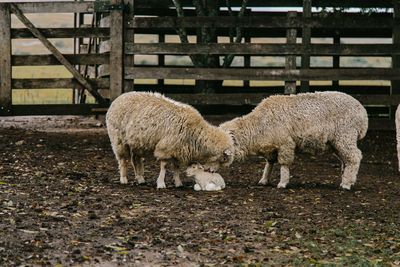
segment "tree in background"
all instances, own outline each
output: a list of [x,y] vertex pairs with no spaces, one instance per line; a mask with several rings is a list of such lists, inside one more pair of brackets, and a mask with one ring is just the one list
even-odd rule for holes
[[[220,15],[221,7],[226,7],[230,16],[234,17],[235,15],[230,4],[230,0],[226,0],[224,6],[217,0],[193,0],[192,3],[195,8],[197,16],[206,17],[215,17]],[[226,68],[232,65],[234,55],[230,54],[224,56],[222,63],[220,60],[219,55],[189,55],[192,62],[195,67],[220,68]],[[202,27],[197,30],[197,43],[204,44],[213,43],[217,43],[218,41],[217,29],[214,27]],[[218,88],[222,87],[222,81],[198,81],[196,84],[198,93],[213,93]],[[235,29],[231,28],[229,36],[230,43],[241,43],[243,38],[242,29],[238,27]],[[189,43],[188,38],[188,34],[184,28],[176,29],[181,42],[182,43]],[[180,0],[172,0],[176,9],[177,15],[179,17],[183,17],[185,16],[183,8]],[[248,0],[243,0],[241,6],[240,11],[236,14],[239,18],[244,16],[247,6]]]

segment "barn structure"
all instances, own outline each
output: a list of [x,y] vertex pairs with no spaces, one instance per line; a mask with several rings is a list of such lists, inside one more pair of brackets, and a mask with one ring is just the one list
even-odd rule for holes
[[[400,101],[400,0],[288,0],[284,1],[234,0],[221,1],[195,0],[104,0],[100,1],[28,2],[0,3],[0,116],[31,115],[83,115],[104,113],[110,102],[124,92],[135,90],[140,91],[159,91],[173,98],[196,106],[204,114],[245,113],[265,97],[272,94],[335,90],[352,94],[365,105],[371,117],[371,126],[379,128],[393,127],[394,108]],[[35,90],[40,88],[70,88],[73,99],[72,103],[56,104],[14,104],[12,97],[13,91],[23,89]],[[64,65],[74,78],[17,78],[12,75],[13,66],[47,66]],[[38,28],[25,15],[30,13],[74,13],[75,27]],[[38,38],[48,50],[48,55],[21,55],[12,53],[13,40],[24,38]],[[75,48],[72,54],[61,53],[51,41],[54,37],[74,39]],[[22,23],[26,28],[11,28],[12,15]]]

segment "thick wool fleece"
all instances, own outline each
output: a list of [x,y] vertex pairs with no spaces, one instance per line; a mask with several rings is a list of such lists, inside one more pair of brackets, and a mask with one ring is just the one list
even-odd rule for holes
[[233,159],[233,142],[229,135],[217,127],[211,125],[205,121],[197,110],[190,106],[170,99],[158,93],[136,92],[130,92],[119,96],[111,105],[106,116],[107,127],[113,150],[120,165],[121,183],[126,183],[126,161],[131,159],[135,169],[136,177],[139,183],[144,182],[143,175],[143,156],[153,153],[156,158],[161,161],[161,169],[159,179],[157,183],[159,188],[164,188],[165,166],[168,162],[172,163],[174,170],[175,186],[181,186],[178,168],[196,162],[215,168],[222,164],[229,165]]
[[365,136],[368,126],[368,119],[366,110],[357,100],[346,94],[338,92],[319,92],[293,95],[279,95],[266,98],[250,113],[242,117],[221,124],[220,128],[225,130],[233,137],[235,148],[235,159],[243,159],[250,155],[259,155],[268,159],[260,184],[266,184],[271,173],[273,164],[278,161],[281,165],[281,180],[277,187],[284,188],[289,181],[289,167],[294,161],[295,149],[308,152],[323,150],[328,147],[332,147],[344,164],[344,168],[341,187],[348,189],[354,185],[362,156],[361,152],[357,147],[357,141]]

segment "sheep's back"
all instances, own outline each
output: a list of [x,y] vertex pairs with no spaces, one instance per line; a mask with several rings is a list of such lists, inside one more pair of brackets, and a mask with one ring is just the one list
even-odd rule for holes
[[337,135],[348,131],[352,131],[356,130],[359,138],[364,137],[368,126],[368,120],[366,111],[359,101],[346,94],[338,92],[320,92],[316,93],[308,93],[286,96],[273,96],[264,100],[253,112],[258,113],[269,121],[265,125],[274,125],[277,127],[283,127],[294,138],[299,138],[303,141],[311,142],[318,146],[318,140],[322,143],[334,138]]
[[157,143],[165,136],[179,136],[183,126],[191,123],[196,124],[199,116],[198,112],[188,105],[173,101],[157,93],[132,92],[126,93],[114,100],[109,109],[106,116],[107,127],[115,129],[119,136],[119,139],[124,141],[136,150],[152,151]]

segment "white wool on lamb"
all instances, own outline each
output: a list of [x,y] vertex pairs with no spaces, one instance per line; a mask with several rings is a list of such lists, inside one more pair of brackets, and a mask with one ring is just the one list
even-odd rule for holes
[[257,155],[265,157],[267,161],[260,184],[267,184],[272,171],[274,163],[278,162],[281,166],[279,188],[285,188],[289,181],[289,167],[294,162],[295,150],[310,152],[332,148],[344,165],[341,188],[349,189],[355,184],[362,154],[357,145],[357,141],[363,138],[366,134],[368,126],[367,112],[360,102],[346,94],[338,92],[318,92],[293,95],[277,95],[266,98],[250,113],[242,117],[221,124],[220,128],[225,130],[233,137],[235,149],[235,159],[242,159],[251,155]]
[[221,165],[229,165],[233,160],[233,142],[229,135],[218,127],[213,126],[206,122],[197,110],[190,106],[170,99],[158,93],[138,92],[130,92],[121,95],[113,101],[106,115],[107,128],[112,147],[119,164],[120,174],[120,183],[127,184],[127,162],[130,160],[134,168],[136,178],[138,183],[144,183],[144,168],[143,159],[145,155],[153,154],[160,162],[161,169],[157,182],[157,188],[165,188],[165,176],[167,163],[171,163],[176,187],[182,185],[179,175],[179,166],[184,167],[194,162],[199,162],[204,165],[217,169]]
[[216,191],[221,190],[225,188],[225,184],[224,180],[221,175],[217,173],[213,173],[205,171],[204,167],[199,164],[192,164],[187,168],[186,172],[187,176],[192,177],[194,177],[195,181],[194,190],[198,191],[202,190],[203,191]]
[[400,104],[397,108],[395,116],[396,132],[397,148],[398,164],[398,168],[400,172]]

